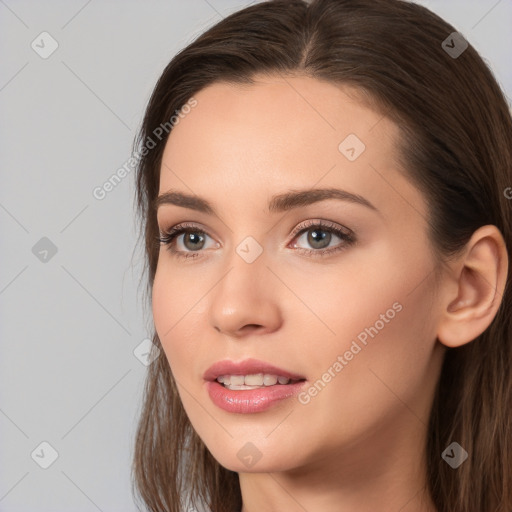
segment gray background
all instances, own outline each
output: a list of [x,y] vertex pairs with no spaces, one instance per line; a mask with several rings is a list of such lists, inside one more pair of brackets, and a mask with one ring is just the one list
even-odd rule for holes
[[[143,251],[138,247],[133,202],[133,171],[101,201],[92,196],[94,188],[102,185],[130,157],[131,145],[154,83],[172,56],[202,31],[236,9],[253,2],[238,0],[138,1],[76,0],[39,2],[0,0],[0,149],[0,241],[0,511],[18,512],[75,511],[136,511],[131,494],[130,471],[134,435],[146,365],[144,340],[151,334],[151,311],[143,302],[143,285],[138,289]],[[511,0],[445,1],[419,1],[449,21],[472,43],[490,65],[508,97],[512,97],[512,4]],[[41,52],[51,50],[51,41],[40,33],[47,31],[59,46],[46,60],[31,47],[33,40]],[[52,449],[40,443],[47,441],[59,456],[46,470],[40,466],[52,462]]]

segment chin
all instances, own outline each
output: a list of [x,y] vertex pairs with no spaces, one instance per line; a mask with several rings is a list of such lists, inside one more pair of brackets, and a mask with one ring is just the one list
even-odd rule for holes
[[289,470],[295,468],[298,462],[294,457],[289,457],[287,453],[280,452],[275,448],[266,448],[263,450],[258,450],[251,442],[241,443],[241,448],[233,450],[232,446],[236,444],[235,443],[220,452],[218,445],[216,450],[212,451],[208,448],[213,456],[220,465],[229,470],[239,473],[259,473],[280,472]]

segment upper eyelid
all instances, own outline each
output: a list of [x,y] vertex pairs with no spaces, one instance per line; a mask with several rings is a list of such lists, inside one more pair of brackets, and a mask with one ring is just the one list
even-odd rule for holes
[[[341,232],[347,236],[354,236],[354,232],[349,228],[336,222],[323,219],[309,219],[300,222],[295,226],[291,233],[292,239],[296,238],[296,237],[309,229],[319,226],[323,229],[329,229]],[[175,234],[175,239],[188,231],[195,231],[203,233],[212,238],[207,229],[202,228],[199,224],[192,222],[183,222],[174,225],[169,228],[162,229],[158,226],[160,235],[164,236],[169,233]],[[335,236],[339,236],[336,232]]]
[[[316,226],[320,224],[326,227],[330,227],[334,228],[339,227],[344,230],[351,231],[349,228],[343,225],[336,222],[318,218],[319,219],[310,219],[299,222],[292,232],[296,232],[303,229]],[[168,228],[161,226],[157,221],[157,226],[160,232],[167,232],[173,230],[182,229],[196,229],[199,231],[207,233],[208,229],[203,227],[198,223],[185,221],[172,225]]]
[[349,228],[341,224],[326,220],[322,219],[310,219],[312,220],[307,220],[300,223],[292,230],[292,234],[295,235],[300,233],[308,229],[319,226],[325,229],[329,229],[338,230],[344,232],[348,235],[353,234],[353,231]]

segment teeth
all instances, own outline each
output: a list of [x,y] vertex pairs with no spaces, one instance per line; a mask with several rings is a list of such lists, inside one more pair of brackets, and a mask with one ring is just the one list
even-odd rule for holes
[[261,372],[260,374],[249,375],[245,376],[244,381],[245,379],[245,385],[254,386],[262,386],[264,383],[264,376]]
[[288,384],[292,380],[287,377],[270,374],[258,373],[260,374],[240,375],[222,375],[217,378],[218,382],[233,390],[252,389],[279,384],[284,385]]
[[239,386],[244,385],[244,376],[235,375],[230,377],[230,384],[235,386]]
[[265,386],[269,386],[277,384],[278,380],[278,378],[276,375],[272,375],[266,374],[263,378],[263,383]]

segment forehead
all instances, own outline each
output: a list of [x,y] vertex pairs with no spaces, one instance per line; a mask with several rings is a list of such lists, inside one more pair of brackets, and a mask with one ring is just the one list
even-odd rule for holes
[[239,154],[249,150],[251,154],[258,152],[258,144],[265,144],[265,149],[282,154],[288,152],[296,154],[306,153],[312,146],[322,151],[333,151],[337,155],[339,143],[349,134],[354,134],[364,141],[366,146],[373,146],[380,151],[392,149],[394,141],[398,136],[398,128],[380,113],[365,106],[362,102],[363,95],[353,88],[302,76],[275,77],[258,75],[252,84],[214,83],[195,94],[197,106],[181,120],[171,133],[166,149],[167,153],[180,149],[181,143],[192,142],[198,150],[212,143],[220,150],[226,145],[230,146],[230,154]]
[[[266,198],[273,193],[294,188],[312,188],[316,186],[341,186],[348,191],[373,197],[372,203],[380,203],[379,196],[396,195],[389,183],[402,178],[397,168],[396,142],[399,136],[398,127],[389,119],[361,102],[362,96],[356,89],[302,76],[257,76],[253,84],[214,83],[195,94],[197,105],[173,128],[166,145],[162,161],[160,180],[160,193],[174,188],[210,198],[220,192],[225,197],[229,197],[235,207]],[[402,183],[400,187],[408,187],[414,195],[410,184]]]

